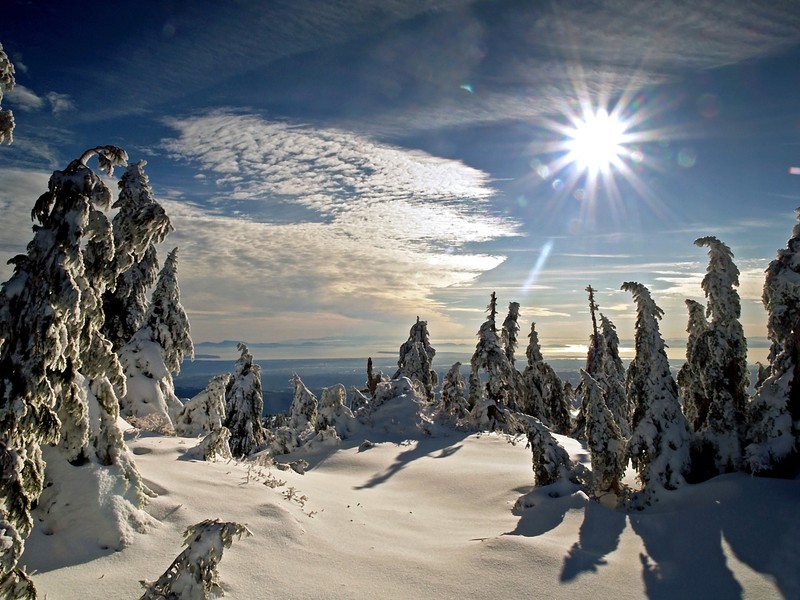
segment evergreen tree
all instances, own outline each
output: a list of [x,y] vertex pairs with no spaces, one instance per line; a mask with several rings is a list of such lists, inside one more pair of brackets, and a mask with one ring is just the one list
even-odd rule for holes
[[565,449],[557,441],[550,430],[538,419],[534,417],[517,413],[514,418],[520,422],[520,427],[526,434],[528,441],[528,446],[532,452],[532,462],[535,483],[537,487],[554,484],[563,481],[576,481],[576,468]]
[[320,431],[332,428],[340,439],[349,438],[355,427],[355,419],[350,409],[345,405],[346,399],[346,388],[341,384],[337,384],[331,387],[323,389],[319,400],[315,430]]
[[402,344],[399,353],[398,370],[393,379],[404,377],[418,381],[424,386],[427,398],[431,402],[434,398],[434,390],[438,383],[438,377],[432,366],[433,359],[436,352],[430,343],[426,320],[421,322],[418,316],[416,322],[411,328],[408,340]]
[[518,323],[519,311],[519,303],[510,301],[507,316],[502,324],[501,333],[501,344],[510,368],[509,373],[509,388],[507,400],[507,404],[510,409],[515,411],[520,410],[524,400],[523,384],[521,374],[515,367],[515,353],[518,343],[518,335],[520,328]]
[[142,327],[149,329],[151,339],[160,345],[165,366],[171,372],[178,374],[180,370],[180,364],[186,356],[194,360],[194,352],[188,317],[180,300],[180,291],[177,279],[177,246],[169,254],[159,275]]
[[630,435],[630,408],[625,388],[626,371],[619,354],[619,340],[614,324],[600,312],[602,336],[605,342],[605,348],[603,366],[603,376],[606,405],[613,415],[622,435],[626,440]]
[[615,417],[606,404],[602,388],[585,370],[581,370],[581,377],[586,395],[586,436],[591,456],[592,472],[592,493],[597,498],[609,492],[619,495],[621,490],[620,481],[624,477],[627,461],[625,450],[625,442]]
[[235,366],[233,376],[227,386],[225,397],[226,417],[224,423],[231,433],[230,442],[230,449],[234,456],[248,456],[266,441],[266,434],[262,424],[263,408],[263,397],[260,366],[254,363],[253,356],[245,344],[239,343],[237,347],[241,354]]
[[703,334],[710,328],[705,315],[705,306],[691,299],[685,299],[689,314],[687,328],[686,361],[682,366],[677,375],[677,382],[680,395],[683,400],[683,409],[690,427],[696,431],[706,420],[708,409],[708,405],[703,384],[703,371],[705,367],[698,346],[698,342]]
[[[781,472],[794,473],[800,465],[800,222],[794,226],[786,247],[778,250],[776,258],[771,261],[766,271],[762,300],[768,314],[767,333],[770,340],[769,365],[764,374],[768,375],[757,389],[749,410],[748,444],[745,457],[747,467],[754,472]],[[800,208],[794,212],[800,221]]]
[[[598,308],[594,298],[594,288],[590,285],[585,288],[588,294],[589,304],[589,311],[592,323],[592,330],[588,347],[586,364],[584,370],[605,389],[604,367],[606,348],[605,339],[598,330],[596,315]],[[588,392],[586,388],[586,380],[582,378],[576,390],[576,396],[581,402],[579,411],[576,420],[575,437],[579,439],[585,439],[586,417]]]
[[445,375],[440,395],[440,400],[438,409],[439,413],[455,418],[457,420],[466,417],[469,413],[469,407],[466,399],[464,395],[466,387],[461,371],[462,364],[456,361]]
[[110,146],[91,149],[64,170],[52,173],[47,192],[38,199],[33,209],[34,235],[26,254],[13,257],[14,275],[0,289],[0,419],[0,444],[4,485],[0,487],[0,518],[10,543],[5,546],[0,564],[0,592],[13,598],[19,589],[33,589],[16,564],[32,525],[30,510],[41,494],[46,477],[40,445],[57,442],[63,458],[77,465],[90,461],[108,470],[125,499],[138,506],[144,502],[145,489],[117,426],[118,407],[115,386],[122,391],[125,384],[118,361],[99,331],[103,318],[99,300],[104,284],[114,273],[101,259],[104,252],[113,257],[113,240],[107,220],[99,210],[109,207],[111,196],[109,190],[85,162],[94,155],[107,173],[127,159],[123,150]]
[[316,423],[318,410],[318,400],[310,390],[304,384],[298,374],[294,373],[291,381],[293,385],[294,394],[290,409],[289,427],[299,434],[310,428],[313,429]]
[[249,537],[253,535],[244,525],[232,522],[221,522],[217,520],[205,520],[186,529],[184,543],[187,547],[155,582],[141,582],[146,589],[140,600],[184,599],[201,600],[220,597],[225,594],[221,588],[217,566],[222,559],[223,551],[231,546],[234,538]]
[[205,389],[189,400],[185,404],[175,419],[175,431],[177,435],[185,437],[194,437],[203,436],[211,432],[222,429],[226,419],[225,398],[226,391],[232,378],[230,374],[225,373],[211,378]]
[[671,374],[663,340],[657,323],[664,313],[652,299],[648,289],[642,284],[635,282],[625,282],[621,289],[632,293],[637,306],[637,317],[635,327],[635,356],[628,369],[626,387],[627,395],[633,407],[632,426],[633,432],[628,444],[627,453],[643,485],[643,489],[634,499],[634,505],[643,506],[657,502],[663,490],[674,490],[684,483],[689,464],[689,451],[690,433],[684,416],[681,411],[676,384]]
[[737,470],[741,462],[747,402],[748,373],[746,356],[747,346],[739,318],[741,312],[739,295],[737,291],[739,271],[733,262],[733,255],[728,246],[714,237],[704,237],[694,241],[697,246],[708,246],[709,264],[702,284],[707,300],[707,313],[711,318],[708,329],[699,336],[695,349],[694,358],[699,361],[698,371],[701,378],[707,411],[698,412],[695,430],[696,439],[692,447],[692,473],[694,478],[704,479],[715,474]]
[[[514,379],[511,366],[499,342],[495,321],[496,313],[496,296],[493,291],[488,309],[489,316],[481,326],[478,334],[479,340],[471,360],[470,397],[481,398],[471,409],[470,422],[479,429],[494,429],[502,426],[504,410],[508,407],[509,397],[513,392]],[[488,380],[485,386],[485,394],[473,390],[472,386],[481,384],[480,371],[485,372]]]
[[159,266],[155,244],[162,242],[173,228],[162,206],[155,200],[144,167],[147,161],[129,165],[119,181],[119,196],[113,207],[119,209],[112,222],[116,252],[115,257],[118,274],[112,289],[108,289],[103,296],[105,319],[103,331],[116,351],[131,339],[136,331],[142,326],[147,308],[147,292],[157,280]]
[[[5,92],[10,91],[15,85],[15,70],[13,65],[4,51],[1,43],[0,46],[0,105],[2,104],[2,100]],[[10,145],[13,141],[13,130],[15,125],[12,111],[8,110],[4,111],[0,106],[0,144],[5,143]]]
[[540,419],[558,433],[567,434],[571,429],[571,419],[568,400],[562,382],[552,367],[544,361],[534,323],[532,321],[529,342],[526,352],[528,363],[521,376],[523,395],[523,412]]

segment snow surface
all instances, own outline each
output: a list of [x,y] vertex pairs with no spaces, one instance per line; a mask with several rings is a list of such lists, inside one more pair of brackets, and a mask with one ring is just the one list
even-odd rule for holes
[[[572,484],[534,489],[530,452],[521,436],[514,445],[503,435],[463,433],[436,427],[429,436],[414,427],[415,408],[409,395],[386,401],[356,437],[321,447],[320,453],[278,456],[282,463],[303,458],[310,464],[305,474],[247,462],[202,462],[186,457],[195,440],[128,431],[125,436],[148,486],[157,494],[146,510],[157,522],[144,533],[133,533],[129,545],[118,551],[92,546],[90,521],[72,522],[48,536],[38,522],[27,543],[22,562],[32,571],[41,596],[52,600],[76,598],[131,599],[143,594],[139,579],[156,580],[181,551],[185,528],[209,518],[246,524],[254,537],[237,540],[224,553],[218,569],[227,598],[288,598],[788,598],[800,598],[800,573],[796,542],[800,537],[800,481],[757,478],[736,472],[672,492],[656,508],[627,515],[590,500]],[[556,436],[575,460],[589,465],[587,451],[572,438]],[[529,509],[514,509],[515,502],[525,494]]]

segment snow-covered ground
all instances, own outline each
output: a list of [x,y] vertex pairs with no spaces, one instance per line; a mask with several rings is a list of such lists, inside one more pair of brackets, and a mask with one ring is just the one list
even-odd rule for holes
[[[185,527],[209,518],[245,523],[254,535],[237,541],[224,554],[219,570],[226,597],[244,599],[285,598],[800,598],[800,480],[777,480],[732,473],[673,493],[656,508],[630,515],[604,507],[574,489],[559,497],[551,497],[552,489],[538,489],[536,505],[521,512],[513,507],[519,497],[532,491],[531,454],[522,438],[515,444],[498,434],[468,434],[442,429],[429,436],[413,427],[413,406],[391,406],[391,400],[370,428],[334,447],[324,446],[304,457],[311,465],[305,474],[246,462],[204,462],[185,459],[196,440],[131,432],[126,437],[147,484],[158,494],[146,509],[157,521],[146,534],[133,533],[130,545],[119,552],[76,540],[92,529],[90,515],[47,536],[38,524],[27,543],[23,563],[32,571],[41,596],[52,600],[76,598],[131,599],[143,593],[138,580],[158,578],[181,550]],[[558,437],[576,460],[589,461],[586,452],[574,439]],[[375,442],[371,448],[359,447],[365,438]]]

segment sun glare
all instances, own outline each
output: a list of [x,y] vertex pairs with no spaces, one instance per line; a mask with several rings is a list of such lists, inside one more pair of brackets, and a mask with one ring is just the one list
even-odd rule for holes
[[607,175],[613,164],[617,166],[624,151],[623,147],[626,124],[616,117],[611,115],[604,109],[599,109],[595,112],[590,112],[574,124],[574,129],[567,132],[569,138],[565,145],[569,152],[568,161],[577,165],[580,169],[589,171],[590,174],[602,173]]

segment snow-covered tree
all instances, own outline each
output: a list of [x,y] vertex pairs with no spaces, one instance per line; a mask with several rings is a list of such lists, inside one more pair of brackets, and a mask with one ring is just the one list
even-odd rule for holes
[[127,157],[123,150],[110,146],[93,148],[50,178],[47,192],[38,199],[33,209],[34,235],[26,254],[13,257],[14,273],[0,291],[0,389],[0,445],[2,449],[4,485],[0,487],[0,519],[5,525],[5,539],[15,541],[5,545],[0,568],[0,586],[26,585],[24,574],[16,568],[23,539],[29,534],[32,523],[30,510],[42,492],[45,476],[40,444],[58,442],[60,459],[76,464],[90,462],[99,469],[105,469],[125,501],[139,507],[144,501],[145,489],[117,425],[118,409],[117,393],[126,389],[119,362],[99,330],[103,321],[100,299],[105,287],[115,274],[111,264],[114,250],[109,223],[101,211],[110,205],[111,194],[100,177],[85,164],[96,155],[101,169],[110,174],[115,165],[124,164]]
[[294,390],[294,394],[290,409],[289,426],[296,432],[300,433],[310,428],[314,428],[317,420],[318,406],[318,401],[316,397],[304,384],[298,374],[294,373],[291,380]]
[[181,363],[185,357],[194,358],[194,352],[189,321],[180,299],[180,291],[177,279],[177,253],[177,246],[169,254],[159,274],[142,327],[150,329],[151,339],[160,345],[165,365],[170,372],[179,373]]
[[213,430],[209,433],[194,447],[187,452],[187,457],[193,459],[213,462],[217,460],[229,460],[233,458],[229,443],[230,437],[230,432],[225,426],[219,429]]
[[664,342],[659,330],[658,321],[664,313],[652,300],[649,290],[642,284],[635,282],[625,282],[620,289],[632,292],[637,309],[637,317],[635,325],[635,356],[628,369],[626,387],[627,395],[633,407],[632,426],[633,432],[628,444],[627,453],[644,487],[634,500],[634,505],[643,506],[657,502],[663,490],[673,490],[685,483],[685,475],[689,467],[689,446],[691,435],[680,407],[676,384],[671,374]]
[[4,50],[2,44],[0,44],[0,144],[4,143],[11,144],[13,141],[13,130],[15,125],[12,111],[8,110],[2,110],[1,106],[4,93],[11,90],[15,85],[15,69]]
[[180,292],[177,280],[177,247],[169,255],[158,277],[151,301],[142,324],[133,336],[118,352],[130,390],[119,398],[122,416],[144,417],[155,413],[161,421],[173,424],[183,406],[175,394],[171,372],[178,374],[184,356],[192,358],[194,354],[188,318],[180,300]]
[[217,519],[203,521],[187,528],[184,543],[187,547],[178,556],[156,582],[141,582],[146,589],[140,600],[202,600],[224,596],[220,583],[217,565],[221,561],[224,550],[232,545],[234,538],[250,537],[252,534],[245,525],[232,522],[221,522]]
[[539,487],[565,481],[576,481],[575,466],[566,450],[557,441],[550,430],[540,420],[533,416],[516,413],[513,418],[521,425],[520,429],[527,435],[528,445],[532,452],[532,462],[535,485]]
[[225,399],[226,390],[231,380],[231,375],[226,373],[211,378],[205,389],[186,402],[175,419],[174,425],[176,434],[185,437],[199,437],[222,428],[226,420]]
[[453,417],[457,420],[466,417],[469,413],[469,407],[466,399],[464,395],[466,387],[464,379],[461,373],[461,362],[455,362],[445,375],[441,390],[438,411],[441,414]]
[[686,353],[686,361],[682,366],[677,375],[677,380],[680,396],[683,400],[683,410],[691,429],[696,430],[705,422],[708,410],[708,406],[703,385],[703,371],[705,367],[698,348],[698,342],[703,334],[708,330],[709,324],[705,315],[705,306],[691,299],[686,299],[688,314]]
[[[767,333],[770,340],[768,375],[756,392],[749,408],[748,445],[745,452],[745,461],[748,468],[754,472],[795,472],[800,465],[800,222],[795,225],[786,247],[778,250],[776,258],[771,261],[766,271],[762,300],[768,314]],[[799,222],[800,208],[795,210]]]
[[346,388],[341,384],[335,384],[334,386],[323,389],[318,405],[316,424],[316,430],[320,431],[331,427],[340,439],[348,439],[354,430],[356,422],[352,412],[346,405]]
[[592,468],[592,491],[596,498],[610,492],[619,495],[621,490],[620,481],[625,473],[627,462],[625,451],[625,441],[614,416],[606,404],[603,388],[585,370],[581,370],[581,377],[585,393],[586,417],[586,425],[585,429],[587,442],[590,451]]
[[515,361],[515,353],[518,343],[518,335],[520,328],[518,322],[520,305],[516,302],[509,302],[508,313],[502,325],[501,336],[501,343],[509,363],[513,368]]
[[[604,368],[606,348],[605,338],[601,334],[598,328],[596,315],[598,306],[594,298],[594,289],[590,284],[586,289],[589,301],[589,312],[591,317],[592,327],[587,353],[587,358],[584,370],[593,378],[597,380],[604,389]],[[586,418],[588,391],[586,390],[587,380],[582,378],[577,387],[575,393],[581,404],[576,420],[575,436],[579,439],[584,439],[586,435]]]
[[151,339],[151,334],[148,328],[138,330],[129,342],[119,349],[118,354],[126,380],[126,394],[119,399],[121,416],[128,419],[144,420],[159,428],[165,427],[169,429],[174,427],[179,412],[183,409],[183,405],[175,394],[173,379],[164,362],[160,345]]
[[567,434],[572,428],[568,401],[562,382],[552,367],[543,358],[537,332],[532,321],[529,337],[529,343],[526,351],[527,365],[521,376],[521,385],[523,401],[522,408],[525,413],[538,418],[558,433]]
[[162,242],[173,228],[163,208],[155,199],[144,168],[146,160],[128,166],[119,183],[119,196],[113,207],[119,209],[112,222],[116,252],[115,258],[118,274],[112,288],[108,289],[103,296],[105,319],[103,331],[116,351],[130,340],[143,323],[148,305],[147,292],[157,280],[159,268],[155,244]]
[[430,343],[426,320],[421,322],[418,316],[416,322],[411,328],[408,340],[402,344],[399,353],[398,370],[393,379],[404,377],[418,381],[424,386],[428,401],[434,401],[434,390],[438,383],[438,377],[432,366],[433,359],[436,352]]
[[694,429],[696,438],[692,448],[692,476],[702,478],[739,469],[744,438],[749,374],[747,367],[747,345],[739,318],[741,312],[739,295],[737,291],[739,271],[733,262],[733,254],[728,246],[713,236],[696,239],[695,245],[708,247],[709,264],[702,284],[707,300],[706,314],[711,317],[707,330],[698,337],[692,357],[699,363],[695,371],[700,375],[706,410],[698,410]]
[[471,410],[469,420],[479,429],[494,429],[502,426],[502,412],[506,409],[513,394],[514,378],[513,369],[501,347],[496,328],[496,296],[493,291],[487,310],[490,314],[478,331],[479,340],[470,362],[472,374],[470,386],[481,384],[480,373],[485,372],[487,380],[483,394],[470,389],[470,397],[481,398]]
[[630,435],[630,426],[631,412],[625,388],[626,371],[619,354],[619,341],[615,325],[604,315],[600,312],[602,335],[605,341],[605,349],[603,367],[603,375],[605,390],[606,405],[614,416],[622,435],[626,440]]
[[240,343],[236,346],[240,352],[240,357],[235,366],[233,376],[228,384],[225,398],[226,410],[225,425],[231,432],[230,447],[234,456],[248,456],[266,440],[266,434],[262,424],[263,406],[263,396],[260,366],[255,363],[252,355],[245,344]]

